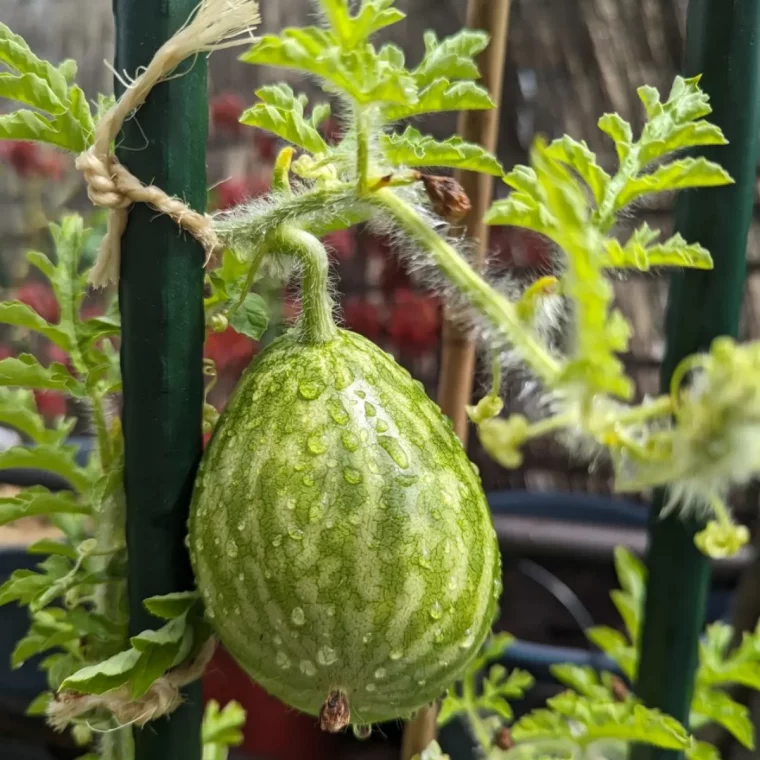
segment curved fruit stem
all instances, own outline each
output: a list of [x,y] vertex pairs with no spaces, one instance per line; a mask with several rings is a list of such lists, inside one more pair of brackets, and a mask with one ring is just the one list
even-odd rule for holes
[[374,193],[373,198],[376,204],[391,215],[396,223],[400,227],[431,255],[437,266],[444,275],[467,299],[478,311],[488,318],[491,323],[504,334],[519,352],[532,371],[549,386],[555,384],[559,371],[559,366],[549,352],[518,316],[515,305],[488,284],[458,253],[454,248],[437,234],[415,210],[388,188],[383,188]]
[[329,263],[326,249],[317,237],[297,227],[283,225],[272,234],[272,248],[280,253],[294,256],[300,262],[302,273],[302,300],[303,308],[300,327],[303,342],[311,344],[325,343],[334,339],[337,334],[337,328],[332,316],[333,302],[329,292]]

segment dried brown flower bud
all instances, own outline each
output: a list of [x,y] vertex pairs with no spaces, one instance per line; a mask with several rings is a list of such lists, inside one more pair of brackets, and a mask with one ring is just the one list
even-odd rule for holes
[[613,696],[617,702],[624,702],[627,698],[629,694],[629,689],[623,680],[616,676],[612,676],[611,679],[610,685]]
[[512,737],[510,729],[507,727],[501,727],[496,733],[494,739],[494,745],[500,749],[505,750],[511,749],[516,745]]
[[459,222],[471,209],[471,203],[463,188],[457,181],[450,177],[425,175],[420,173],[419,178],[423,183],[427,194],[437,214],[448,221],[453,222]]
[[344,692],[340,690],[333,690],[328,696],[322,706],[319,716],[320,728],[324,731],[331,733],[337,733],[346,727],[350,722],[350,708],[348,698]]

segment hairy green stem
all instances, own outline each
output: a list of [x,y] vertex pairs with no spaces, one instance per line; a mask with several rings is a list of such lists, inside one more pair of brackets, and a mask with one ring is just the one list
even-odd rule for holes
[[360,195],[367,194],[369,187],[369,143],[370,125],[368,121],[366,109],[360,106],[356,106],[356,117],[355,117],[357,148],[357,164],[356,169],[358,180],[358,190]]
[[453,247],[440,237],[412,207],[388,188],[382,188],[372,195],[375,204],[391,215],[396,224],[430,254],[440,271],[467,299],[477,310],[487,317],[494,326],[501,331],[518,351],[531,370],[543,381],[550,386],[556,382],[560,369],[557,362],[534,334],[519,317],[515,305],[489,285],[457,252]]
[[337,336],[337,328],[332,316],[333,303],[328,289],[329,259],[325,248],[316,236],[294,226],[284,225],[275,231],[269,239],[274,252],[293,256],[300,262],[302,274],[302,314],[300,324],[300,330],[304,342],[311,344],[327,343]]

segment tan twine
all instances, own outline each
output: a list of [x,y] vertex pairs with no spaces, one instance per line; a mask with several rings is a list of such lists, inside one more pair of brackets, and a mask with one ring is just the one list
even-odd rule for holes
[[76,166],[83,174],[88,186],[89,199],[96,205],[110,210],[106,233],[95,265],[90,274],[90,283],[97,288],[118,282],[120,262],[120,244],[128,219],[128,210],[134,202],[146,203],[168,217],[198,240],[205,249],[207,263],[222,247],[213,229],[211,218],[190,208],[181,200],[152,185],[145,185],[120,164],[111,151],[111,147],[126,119],[143,104],[153,87],[166,79],[186,58],[252,41],[252,29],[260,22],[257,0],[203,0],[190,20],[171,38],[159,48],[149,65],[127,88],[119,100],[102,118],[97,125],[92,146],[77,158]]
[[124,685],[100,695],[81,694],[73,691],[59,692],[47,707],[48,722],[57,730],[62,731],[76,718],[96,710],[107,710],[120,726],[134,725],[141,727],[153,720],[171,713],[182,703],[181,689],[201,677],[212,658],[217,644],[216,640],[212,638],[207,641],[194,659],[170,671],[153,683],[146,693],[140,698],[135,700],[130,697],[128,684]]

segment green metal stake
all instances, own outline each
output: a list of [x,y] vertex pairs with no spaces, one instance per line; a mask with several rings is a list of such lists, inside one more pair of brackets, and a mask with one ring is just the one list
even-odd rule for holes
[[[184,541],[189,500],[201,448],[201,418],[203,394],[202,349],[204,335],[203,292],[203,252],[201,246],[180,231],[174,222],[142,204],[132,208],[123,241],[119,298],[122,317],[122,366],[124,387],[125,484],[127,500],[128,579],[131,634],[162,624],[145,611],[141,601],[149,596],[193,588],[193,578]],[[118,159],[142,182],[155,184],[198,210],[206,210],[207,70],[205,56],[183,63],[181,75],[157,86],[134,118],[126,123],[118,143]],[[191,15],[198,0],[113,0],[116,25],[116,71],[134,74]],[[136,760],[199,760],[202,705],[200,684],[196,683],[184,691],[185,702],[175,713],[136,732]]]
[[[746,243],[753,209],[760,128],[760,1],[750,0],[690,0],[687,30],[686,75],[703,74],[702,85],[710,96],[714,111],[710,119],[722,128],[730,145],[706,150],[703,155],[727,168],[737,184],[723,188],[689,191],[680,196],[676,211],[676,227],[688,240],[701,243],[712,252],[716,264],[713,272],[683,271],[672,278],[667,318],[668,349],[662,372],[662,389],[666,392],[674,368],[684,356],[707,349],[713,338],[723,335],[736,336],[744,292]],[[649,706],[658,708],[687,724],[710,578],[710,562],[693,545],[694,534],[703,526],[674,517],[659,518],[665,495],[658,493],[651,514],[648,557],[649,577],[637,689],[638,696]],[[664,760],[679,757],[681,753],[640,746],[634,749],[632,760]]]

